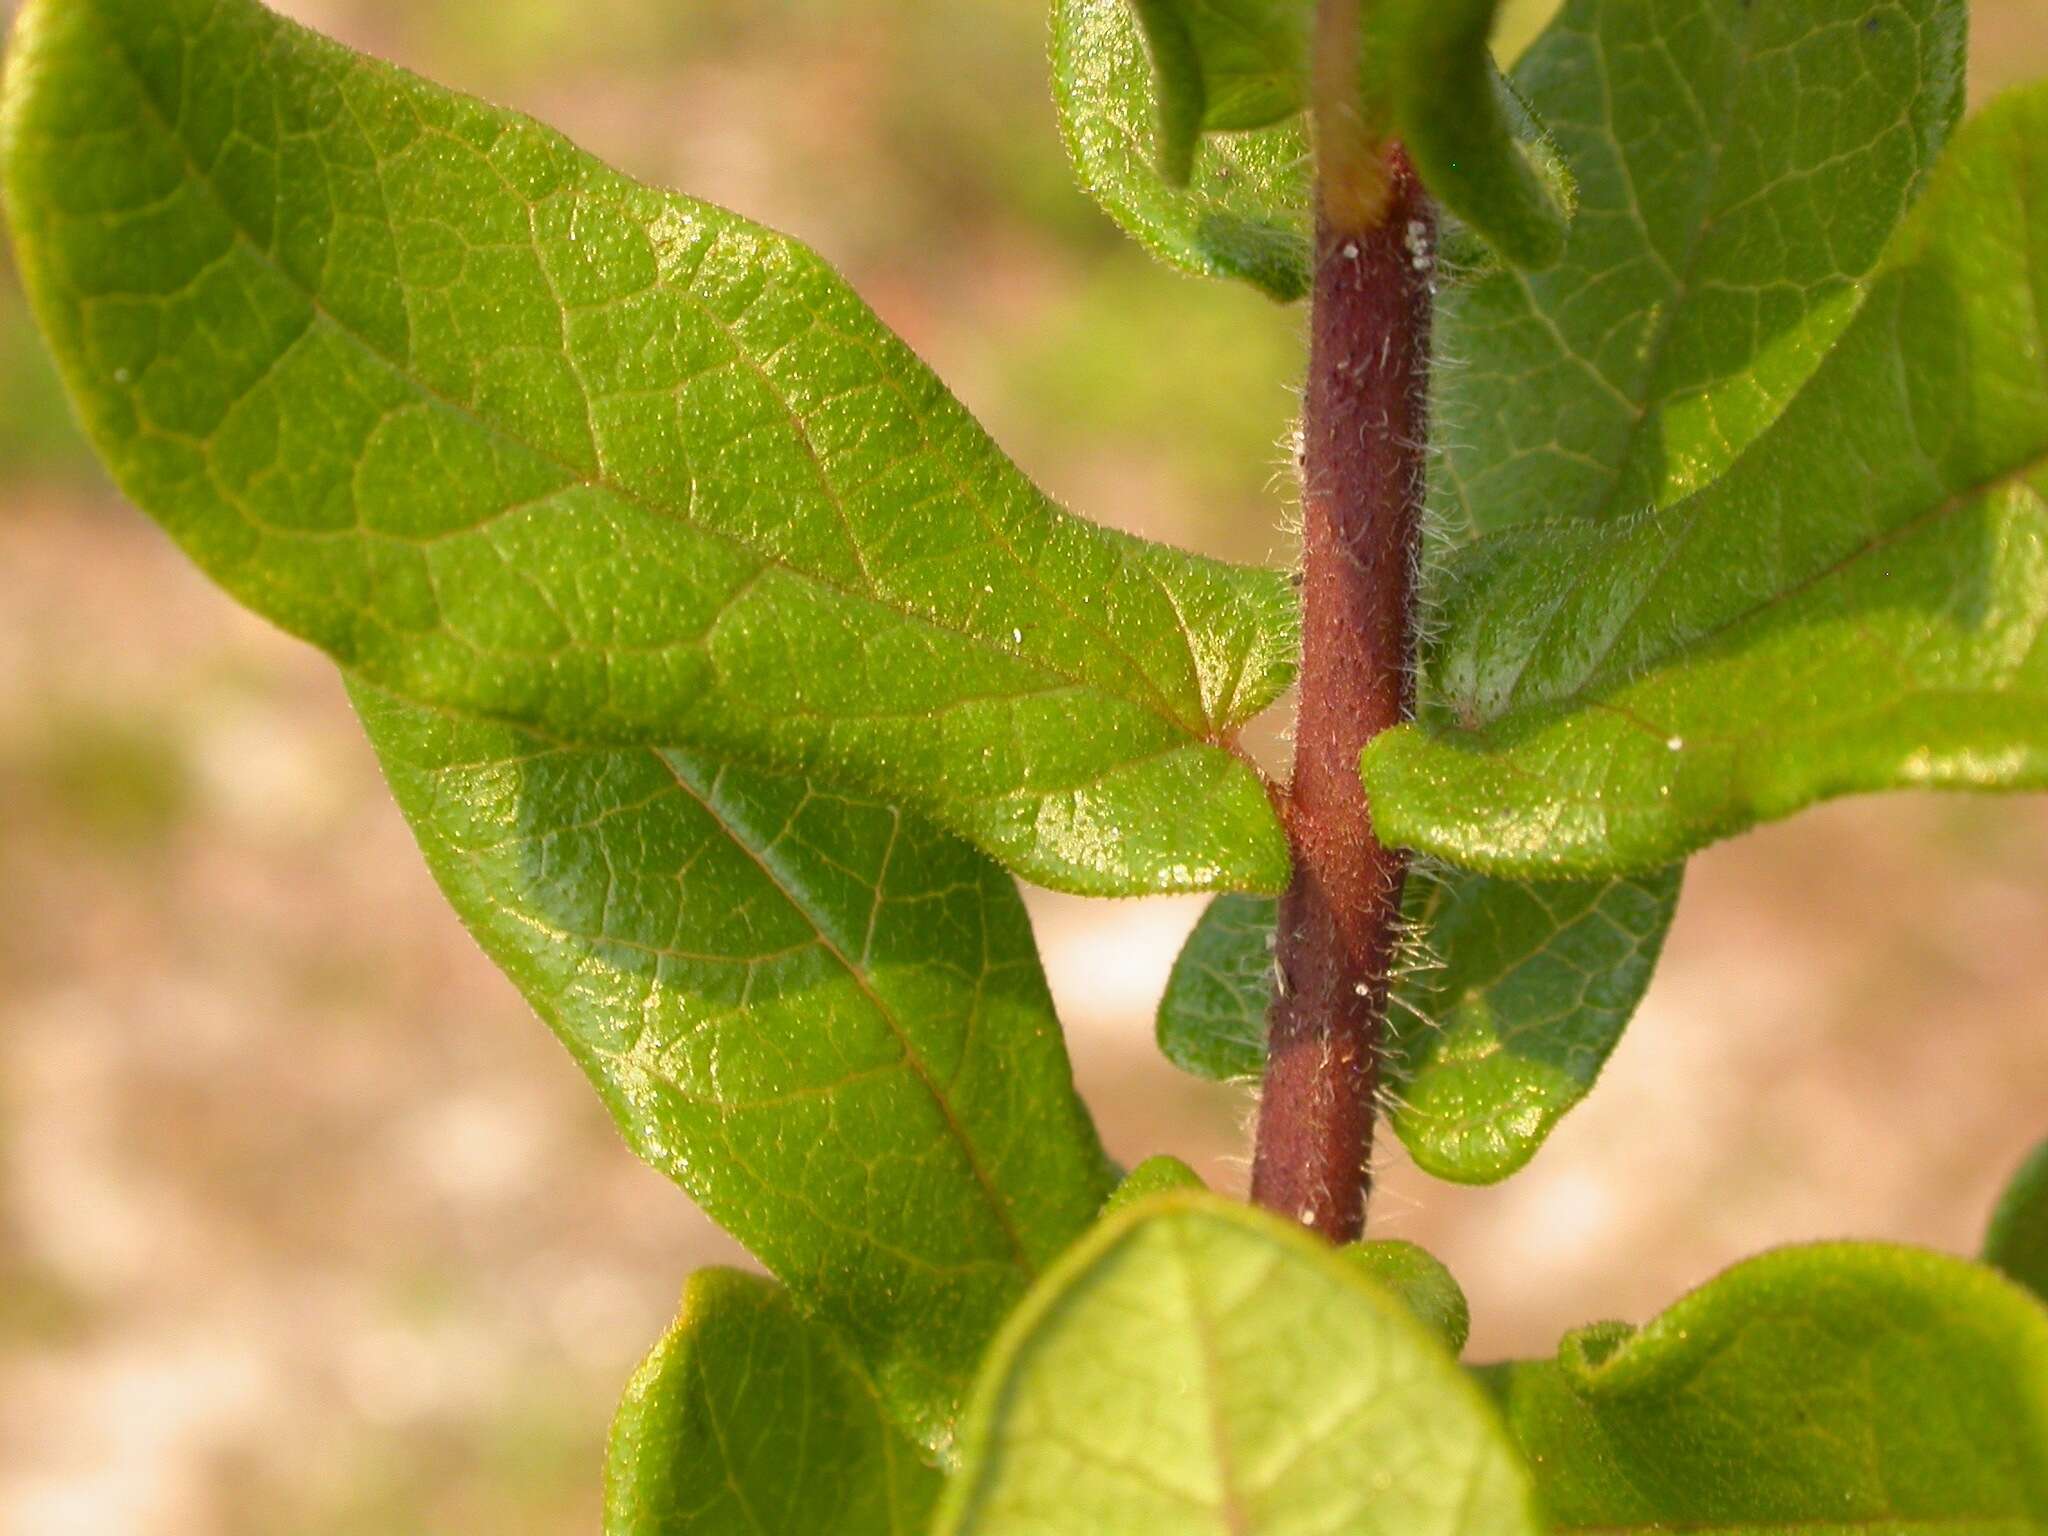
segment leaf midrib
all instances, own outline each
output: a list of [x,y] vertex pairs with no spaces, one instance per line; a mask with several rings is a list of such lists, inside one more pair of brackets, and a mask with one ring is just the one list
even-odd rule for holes
[[1201,1372],[1200,1394],[1212,1453],[1215,1459],[1218,1497],[1213,1507],[1228,1536],[1254,1536],[1254,1526],[1240,1486],[1235,1456],[1222,1401],[1223,1372],[1215,1337],[1216,1323],[1197,1277],[1196,1264],[1184,1228],[1177,1222],[1165,1226],[1183,1282],[1185,1301]]
[[[574,485],[605,492],[649,514],[681,522],[701,535],[723,542],[761,563],[844,597],[873,603],[903,621],[955,636],[1079,690],[1122,698],[1154,715],[1193,744],[1209,746],[1240,757],[1228,744],[1226,723],[1206,718],[1206,703],[1200,701],[1199,671],[1193,679],[1204,716],[1197,726],[1178,714],[1145,665],[1110,636],[1089,623],[1018,556],[1008,540],[989,521],[978,497],[969,495],[982,526],[1010,558],[1012,565],[1076,624],[1102,642],[1130,668],[1150,698],[1132,699],[1043,659],[1006,650],[986,637],[900,603],[875,590],[857,591],[750,544],[726,530],[703,524],[614,483],[600,468],[591,472],[478,416],[473,408],[435,389],[331,311],[320,296],[277,261],[230,210],[209,172],[202,168],[167,107],[156,97],[144,72],[122,44],[117,27],[101,27],[109,51],[127,73],[166,138],[176,145],[192,181],[202,186],[239,245],[300,296],[331,330],[392,372],[423,397],[484,433],[510,444],[566,475]],[[823,492],[844,521],[844,507],[819,468]],[[815,466],[815,447],[799,422],[798,431]],[[858,563],[866,565],[857,541],[850,541]],[[743,347],[734,341],[736,352],[757,368]],[[381,159],[378,182],[382,196]],[[900,387],[884,375],[893,390]]]
[[[933,1100],[950,1137],[955,1141],[1023,1273],[1034,1277],[1042,1268],[1031,1256],[1007,1206],[980,1160],[977,1148],[920,1054],[916,1051],[894,1012],[883,1002],[845,952],[825,931],[823,921],[786,881],[695,786],[688,782],[661,748],[645,748],[677,790],[699,806],[719,833],[758,867],[765,878],[813,932],[816,945],[845,970],[863,996],[890,1028],[902,1051],[904,1064]],[[637,749],[604,749],[555,740],[510,722],[505,727],[547,743],[546,751],[510,761],[528,761],[551,755],[630,752]],[[405,700],[408,707],[421,709],[463,726],[475,723],[468,715],[443,705]],[[359,684],[391,698],[401,697],[364,678]],[[509,760],[490,758],[489,765],[498,766]]]
[[[1018,1267],[1028,1276],[1039,1272],[1008,1207],[982,1162],[977,1147],[893,1008],[885,1001],[843,948],[830,936],[823,921],[793,883],[728,822],[713,803],[716,781],[711,789],[699,789],[664,751],[648,749],[680,791],[699,807],[735,848],[753,863],[768,882],[810,926],[822,951],[840,966],[865,1001],[885,1023],[897,1043],[907,1067],[932,1100],[1010,1248]],[[897,826],[891,842],[900,834],[901,810],[891,807]],[[877,901],[883,900],[878,886]]]

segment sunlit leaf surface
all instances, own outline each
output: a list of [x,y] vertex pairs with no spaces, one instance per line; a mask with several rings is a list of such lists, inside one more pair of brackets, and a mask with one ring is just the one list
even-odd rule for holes
[[1529,1483],[1489,1406],[1434,1333],[1359,1263],[1276,1218],[1201,1194],[1160,1197],[1106,1223],[1048,1277],[1007,1328],[985,1368],[963,1437],[964,1471],[950,1484],[935,1531],[947,1536],[1270,1536],[1327,1531],[1352,1536],[1532,1536],[1539,1529]]
[[1094,893],[1284,884],[1285,843],[1254,773],[1226,743],[1289,680],[1295,627],[1291,594],[1278,574],[1227,567],[1113,534],[1063,514],[1029,484],[923,366],[813,253],[707,203],[630,183],[542,127],[345,51],[244,0],[33,0],[11,49],[0,163],[23,276],[87,427],[124,488],[235,596],[396,695],[588,746],[682,746],[842,783],[920,809],[1037,881]]

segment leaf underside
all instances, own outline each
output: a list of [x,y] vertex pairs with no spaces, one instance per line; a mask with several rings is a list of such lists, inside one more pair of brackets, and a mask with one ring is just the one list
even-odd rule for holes
[[[1404,912],[1411,929],[1409,958],[1395,984],[1385,1067],[1393,1127],[1419,1166],[1435,1176],[1462,1183],[1493,1183],[1524,1167],[1564,1114],[1587,1095],[1647,988],[1678,898],[1678,869],[1643,878],[1581,883],[1523,883],[1452,871],[1413,877]],[[1253,1079],[1263,1070],[1265,1016],[1271,1000],[1276,903],[1268,898],[1224,896],[1211,903],[1176,963],[1158,1014],[1162,1051],[1183,1069],[1212,1080]]]
[[627,1388],[611,1433],[606,1468],[604,1536],[922,1536],[940,1488],[940,1475],[920,1460],[916,1448],[886,1421],[872,1385],[824,1328],[803,1318],[784,1293],[768,1282],[732,1271],[709,1270],[690,1278],[675,1327],[652,1351]]
[[828,780],[915,807],[1040,882],[1094,894],[1284,884],[1286,846],[1255,773],[1223,744],[1289,681],[1296,624],[1285,580],[1133,541],[1063,514],[1021,476],[927,370],[813,253],[721,209],[629,182],[541,127],[350,53],[243,0],[31,0],[9,60],[0,165],[24,279],[84,421],[122,486],[236,597],[395,695],[595,747],[679,746]]
[[1687,1298],[1639,1332],[1608,1324],[1567,1338],[1558,1360],[1494,1367],[1482,1372],[1540,1485],[1552,1530],[1620,1533],[1682,1530],[1706,1536],[1915,1536],[2035,1536],[2048,1529],[2048,1310],[1984,1269],[1930,1253],[1867,1244],[1781,1250],[1741,1265]]
[[1433,1334],[1358,1264],[1273,1217],[1207,1195],[1165,1195],[1107,1222],[1043,1282],[992,1350],[963,1434],[964,1468],[949,1486],[935,1531],[943,1536],[1266,1536],[1313,1531],[1368,1536],[1531,1536],[1538,1529],[1527,1480],[1481,1396]]
[[1185,141],[1186,175],[1172,178],[1161,167],[1154,136],[1161,107],[1155,73],[1129,0],[1053,0],[1053,92],[1068,153],[1079,181],[1117,224],[1162,261],[1197,275],[1244,281],[1285,303],[1309,292],[1311,182],[1306,129],[1299,115],[1257,129],[1228,133],[1204,133]]
[[971,849],[908,812],[678,752],[579,750],[411,705],[358,683],[353,696],[396,795],[449,902],[586,1071],[638,1155],[671,1176],[852,1345],[901,1419],[925,1442],[942,1444],[985,1343],[1036,1273],[1091,1222],[1108,1189],[1108,1169],[1079,1098],[1015,884]]

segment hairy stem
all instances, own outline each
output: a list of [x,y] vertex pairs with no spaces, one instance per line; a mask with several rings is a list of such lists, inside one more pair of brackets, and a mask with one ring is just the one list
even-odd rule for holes
[[[1356,203],[1324,193],[1319,222],[1303,438],[1304,628],[1294,774],[1286,805],[1295,876],[1281,904],[1276,947],[1278,990],[1269,1021],[1269,1053],[1254,1162],[1253,1199],[1342,1243],[1359,1237],[1364,1225],[1381,1039],[1398,932],[1406,860],[1374,838],[1358,761],[1365,743],[1410,715],[1414,593],[1423,491],[1434,223],[1429,201],[1395,147],[1380,160],[1383,194],[1362,222]],[[1337,188],[1360,184],[1346,171]]]

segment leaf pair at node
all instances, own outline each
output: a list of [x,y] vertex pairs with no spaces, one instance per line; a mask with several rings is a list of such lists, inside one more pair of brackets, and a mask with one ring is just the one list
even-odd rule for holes
[[[1317,99],[1331,84],[1317,81],[1312,61],[1320,42],[1316,0],[1130,0],[1149,54],[1157,138],[1156,174],[1168,192],[1193,202],[1227,176],[1227,150],[1207,165],[1199,154],[1205,138],[1284,128],[1294,133],[1304,113],[1323,119],[1323,132],[1356,136],[1361,150],[1375,156],[1398,141],[1443,205],[1512,264],[1529,268],[1549,266],[1562,251],[1569,216],[1570,188],[1538,125],[1493,62],[1489,42],[1497,0],[1384,0],[1362,7],[1349,35],[1357,47],[1356,69],[1337,75],[1338,102]],[[1119,70],[1115,55],[1129,53],[1125,18],[1110,6],[1063,0],[1055,8],[1056,57],[1064,80],[1094,72],[1095,91],[1069,89],[1064,105],[1071,118],[1128,112],[1136,81],[1109,87],[1125,101],[1109,101],[1100,81]],[[1117,157],[1114,150],[1084,157],[1084,167]],[[1131,163],[1118,179],[1133,180],[1139,169]]]

